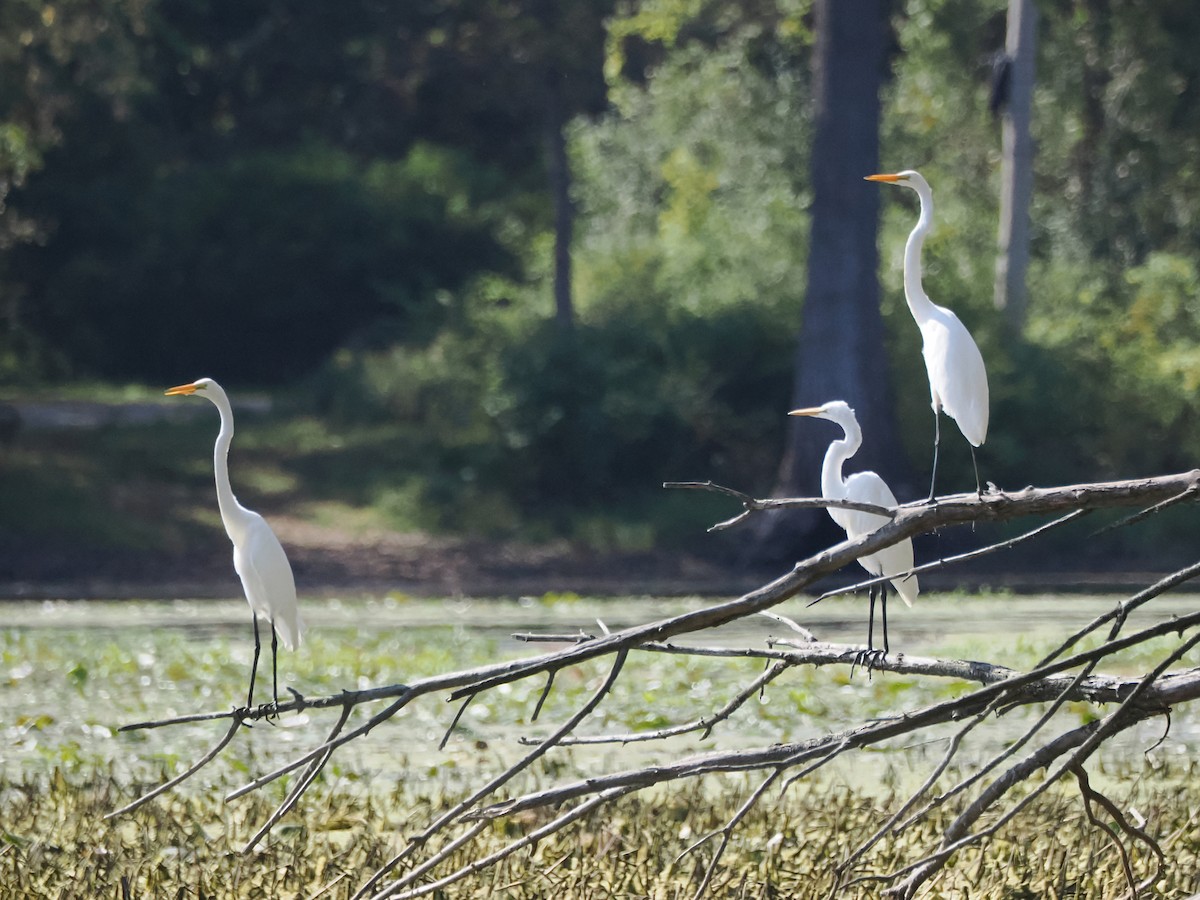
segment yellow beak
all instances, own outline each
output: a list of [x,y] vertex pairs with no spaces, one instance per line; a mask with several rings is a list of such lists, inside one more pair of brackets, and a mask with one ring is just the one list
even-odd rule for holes
[[824,410],[820,407],[814,408],[805,408],[793,410],[788,413],[789,416],[815,416],[820,414]]
[[165,395],[169,396],[182,395],[190,395],[196,393],[197,385],[192,383],[172,387],[165,391]]
[[889,183],[895,183],[901,180],[901,176],[897,174],[876,174],[872,175],[866,176],[864,180]]

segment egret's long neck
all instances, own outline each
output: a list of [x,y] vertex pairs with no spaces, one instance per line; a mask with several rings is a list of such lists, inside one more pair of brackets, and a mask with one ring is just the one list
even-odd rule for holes
[[232,490],[228,468],[228,455],[234,432],[233,414],[229,401],[224,394],[214,394],[210,392],[209,398],[219,410],[221,425],[214,448],[214,467],[217,497],[220,513],[227,532],[232,539],[235,531],[240,531],[245,517],[245,510],[238,502]]
[[921,258],[924,241],[931,227],[933,211],[933,202],[931,193],[927,190],[917,190],[920,201],[920,213],[918,221],[909,236],[905,247],[904,264],[904,284],[905,294],[911,313],[920,325],[933,311],[933,304],[924,291],[922,284],[922,267]]
[[850,428],[844,423],[840,423],[846,433],[844,437],[831,443],[824,458],[822,470],[822,495],[830,499],[844,499],[846,491],[842,471],[844,462],[855,454],[861,445],[861,431],[856,428]]

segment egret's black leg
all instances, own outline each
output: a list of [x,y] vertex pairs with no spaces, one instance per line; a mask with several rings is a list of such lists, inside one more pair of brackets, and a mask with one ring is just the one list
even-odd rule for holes
[[259,631],[257,614],[253,614],[254,650],[249,690],[247,702],[247,710],[253,706],[253,696],[257,666],[259,661],[261,646]]
[[274,705],[278,705],[277,657],[278,639],[278,634],[274,627],[274,619],[271,620],[272,632],[272,641],[271,645],[272,653],[273,698]]
[[883,657],[886,657],[889,651],[888,633],[886,607],[887,599],[887,582],[882,582],[880,586],[881,614],[883,638]]
[[969,444],[971,451],[973,465],[976,483],[977,493],[977,497],[981,498],[982,496],[980,481],[977,464],[975,449],[974,445]]
[[[856,656],[852,668],[853,676],[853,666],[862,665],[867,669],[869,677],[876,660],[886,655],[886,648],[882,653],[874,648],[873,637],[874,618],[877,590],[881,590],[879,585],[873,585],[868,588],[869,606],[868,635],[867,649],[859,652]],[[886,646],[886,616],[884,621],[885,648]]]
[[868,637],[868,654],[872,653],[874,649],[873,636],[873,629],[876,598],[877,586],[873,585],[869,588],[869,614]]
[[934,413],[935,423],[935,434],[933,459],[930,490],[927,502],[932,502],[935,496],[936,474],[938,462],[940,439],[940,411],[935,409]]

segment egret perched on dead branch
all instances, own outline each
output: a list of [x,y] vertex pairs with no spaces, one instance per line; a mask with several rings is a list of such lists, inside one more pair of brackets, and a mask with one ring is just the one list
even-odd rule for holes
[[981,490],[974,450],[986,440],[989,415],[989,392],[986,369],[978,347],[968,330],[951,310],[933,303],[923,290],[921,256],[924,240],[932,225],[933,203],[931,188],[918,171],[907,170],[894,174],[866,175],[866,180],[895,184],[910,188],[916,192],[920,201],[920,216],[906,243],[904,259],[904,289],[909,309],[921,332],[935,421],[934,455],[929,500],[934,498],[940,436],[940,413],[943,409],[955,421],[970,444],[978,494]]
[[[862,445],[862,433],[853,409],[843,401],[835,400],[818,407],[799,409],[789,412],[790,416],[810,416],[828,420],[840,426],[845,434],[842,439],[831,442],[824,458],[821,479],[822,495],[825,499],[846,500],[892,509],[898,505],[896,498],[882,477],[872,471],[857,472],[845,478],[842,466]],[[913,567],[914,557],[911,539],[906,539],[859,558],[858,562],[873,576],[894,576],[889,582],[907,605],[911,606],[919,593],[918,576],[909,573]],[[827,512],[852,540],[875,531],[890,521],[887,517],[862,511],[830,507]],[[884,655],[888,652],[886,604],[886,581],[869,588],[870,614],[868,636],[868,654],[874,653],[873,636],[874,612],[877,588],[881,599]]]
[[228,469],[228,454],[234,431],[233,414],[227,395],[218,383],[209,378],[203,378],[191,383],[173,387],[166,391],[166,395],[198,395],[208,399],[219,409],[220,427],[214,450],[214,466],[218,505],[224,526],[234,548],[233,562],[253,614],[255,644],[247,706],[252,708],[255,679],[261,647],[258,623],[260,615],[272,626],[271,644],[274,703],[278,703],[277,674],[277,653],[279,639],[289,651],[299,646],[304,627],[299,611],[293,574],[287,557],[277,537],[261,515],[242,506],[232,492]]

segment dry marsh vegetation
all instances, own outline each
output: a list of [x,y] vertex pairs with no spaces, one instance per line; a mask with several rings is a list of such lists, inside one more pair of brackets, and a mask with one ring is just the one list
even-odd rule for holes
[[[519,683],[469,707],[444,752],[435,749],[456,709],[433,695],[370,736],[370,744],[335,757],[300,802],[252,853],[242,849],[293,783],[289,777],[230,803],[226,792],[289,754],[325,725],[296,716],[256,725],[203,776],[115,821],[103,817],[178,772],[216,738],[221,723],[119,735],[116,726],[165,713],[217,707],[237,701],[251,650],[243,601],[224,603],[3,605],[0,651],[0,897],[351,898],[368,876],[397,854],[412,831],[456,805],[487,768],[506,765],[536,726],[527,720],[541,688]],[[524,655],[508,633],[536,626],[558,631],[602,617],[612,628],[646,615],[696,608],[702,601],[598,601],[549,594],[517,603],[419,602],[396,598],[312,605],[312,641],[286,659],[280,675],[310,696]],[[702,835],[730,820],[755,788],[749,776],[734,774],[679,782],[627,797],[437,895],[443,897],[691,897],[705,867],[704,854],[680,855]],[[910,789],[914,770],[940,754],[942,746],[902,740],[762,799],[738,826],[708,892],[713,897],[820,897],[829,894],[834,864],[862,842]],[[932,898],[1117,897],[1126,884],[1121,855],[1088,816],[1077,790],[1068,782],[1054,787],[980,849],[968,848],[930,885]],[[1115,744],[1088,767],[1095,782],[1158,841],[1168,858],[1151,895],[1182,898],[1200,889],[1200,804],[1195,800],[1197,718],[1185,707],[1176,712],[1167,740],[1146,755],[1134,744]],[[838,667],[791,670],[708,739],[671,739],[704,748],[795,739],[908,704],[949,698],[965,686],[878,672],[871,679]],[[932,595],[894,619],[894,637],[912,652],[936,648],[960,656],[999,654],[1016,661],[1038,658],[1062,626],[1091,617],[1107,600]],[[651,731],[721,702],[762,663],[650,654],[636,657],[596,724],[600,731]],[[608,766],[652,762],[653,744],[571,748],[530,768],[520,789],[534,790]],[[473,846],[446,858],[451,869],[492,852],[553,817],[548,810],[532,810],[492,822]],[[922,823],[877,846],[870,864],[881,872],[897,868],[944,829],[951,815],[935,809]],[[594,688],[603,671],[581,664],[561,673],[543,711],[544,720],[560,721]],[[836,598],[816,607],[806,621],[834,639],[859,635],[862,599]],[[714,636],[720,640],[761,640],[776,624],[760,620]],[[1149,853],[1132,843],[1131,862],[1139,878],[1155,870]],[[1124,659],[1133,672],[1160,651],[1145,645]],[[882,885],[866,881],[837,896],[879,897]],[[1078,723],[1096,715],[1096,708],[1083,702],[1068,710]],[[1017,734],[1028,720],[1016,709],[1002,717]],[[1179,596],[1166,609],[1193,610],[1195,597]]]
[[[131,790],[108,770],[92,771],[83,776],[60,772],[3,787],[3,845],[0,849],[0,894],[6,897],[350,898],[366,873],[379,867],[402,846],[402,823],[410,813],[428,814],[453,802],[434,781],[410,778],[389,792],[367,793],[335,783],[310,793],[296,813],[255,852],[243,856],[241,846],[272,809],[271,798],[254,795],[237,804],[224,804],[218,793],[168,795],[114,824],[102,820]],[[722,824],[746,797],[746,784],[736,780],[687,786],[651,801],[630,797],[604,813],[591,816],[577,832],[554,834],[536,847],[438,895],[447,898],[511,897],[516,898],[691,897],[701,864],[696,857],[677,858],[696,832]],[[873,830],[892,797],[872,797],[831,781],[816,790],[806,788],[756,808],[744,823],[710,892],[713,897],[825,897],[831,886],[830,864]],[[1100,831],[1089,826],[1079,800],[1067,791],[1040,801],[1020,823],[1002,833],[984,852],[970,851],[938,880],[929,896],[951,898],[1108,898],[1120,896],[1126,886],[1119,857]],[[1173,859],[1152,893],[1158,897],[1186,897],[1196,889],[1200,871],[1200,815],[1179,797],[1196,775],[1194,767],[1153,774],[1154,789],[1132,765],[1113,776],[1129,783],[1128,798]],[[901,866],[912,847],[902,842],[883,848],[880,863]],[[936,816],[913,835],[914,842],[929,839],[943,823]],[[866,884],[838,896],[877,897],[878,886]],[[486,852],[506,840],[502,825],[478,848]],[[452,866],[470,861],[458,853]],[[395,829],[379,830],[382,820]]]

